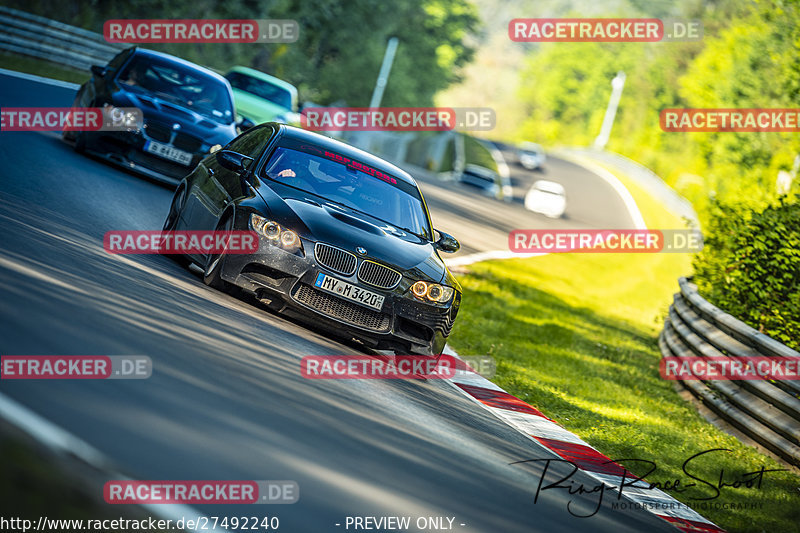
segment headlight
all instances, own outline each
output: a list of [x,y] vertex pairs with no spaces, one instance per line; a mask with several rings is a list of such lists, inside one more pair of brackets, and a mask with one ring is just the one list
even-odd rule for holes
[[302,249],[302,244],[299,237],[294,231],[281,227],[277,222],[269,220],[252,212],[250,219],[250,224],[252,229],[264,236],[275,246],[279,246],[287,251],[292,252]]
[[414,295],[420,298],[424,297],[427,293],[428,287],[427,283],[423,281],[417,281],[412,287],[412,291]]
[[262,232],[268,239],[272,241],[276,241],[280,240],[281,234],[281,228],[279,224],[273,221],[267,221],[263,226]]
[[418,281],[412,285],[411,290],[413,295],[420,299],[426,299],[433,302],[442,303],[446,303],[450,301],[454,293],[454,289],[451,287],[434,283],[430,283],[423,281]]

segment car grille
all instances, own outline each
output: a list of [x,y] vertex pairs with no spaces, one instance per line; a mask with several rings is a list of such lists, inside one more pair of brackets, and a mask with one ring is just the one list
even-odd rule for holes
[[293,295],[295,300],[323,314],[352,325],[378,332],[388,331],[390,327],[390,315],[370,310],[332,295],[327,294],[304,284],[299,284]]
[[147,122],[145,125],[145,131],[148,137],[156,141],[167,143],[171,140],[171,132],[170,128],[164,125],[158,123],[152,122]]
[[183,133],[178,133],[172,143],[175,148],[193,153],[199,151],[202,145],[202,140],[190,135]]
[[128,157],[132,161],[137,164],[145,167],[149,169],[173,178],[181,179],[189,173],[189,167],[174,163],[146,153],[133,150]]
[[358,272],[358,279],[367,284],[383,289],[392,289],[398,285],[402,277],[400,273],[392,269],[378,263],[369,260],[362,262]]
[[322,243],[315,244],[315,254],[317,262],[322,266],[332,271],[346,276],[350,276],[356,271],[357,259],[355,255],[344,250]]

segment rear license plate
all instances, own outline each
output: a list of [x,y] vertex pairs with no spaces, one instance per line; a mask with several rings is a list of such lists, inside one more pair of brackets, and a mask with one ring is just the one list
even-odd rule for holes
[[322,290],[361,304],[367,307],[377,310],[381,309],[385,298],[384,296],[332,277],[319,272],[315,281],[314,285]]
[[187,166],[191,164],[192,154],[175,148],[169,145],[150,140],[148,140],[144,146],[145,151],[169,160],[174,161]]

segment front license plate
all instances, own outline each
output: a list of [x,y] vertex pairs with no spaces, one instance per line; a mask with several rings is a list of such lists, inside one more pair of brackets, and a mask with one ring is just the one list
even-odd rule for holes
[[174,161],[187,166],[191,164],[192,154],[175,148],[171,146],[154,141],[148,140],[145,145],[145,151],[169,160]]
[[315,286],[323,290],[344,298],[361,304],[376,310],[381,310],[385,297],[379,294],[361,288],[357,286],[332,277],[319,272],[315,281]]

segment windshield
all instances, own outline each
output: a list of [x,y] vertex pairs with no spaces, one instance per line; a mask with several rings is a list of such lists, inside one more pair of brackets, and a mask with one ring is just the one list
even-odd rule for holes
[[365,214],[392,225],[388,230],[399,229],[429,240],[432,236],[427,215],[419,191],[414,185],[401,181],[378,170],[358,162],[315,146],[303,145],[297,149],[284,146],[277,148],[265,170],[266,176],[275,181]]
[[130,90],[152,93],[158,97],[191,110],[225,124],[233,122],[233,107],[228,90],[219,80],[192,69],[186,68],[180,65],[152,58],[135,57],[122,71],[117,79],[121,86]]
[[274,103],[288,110],[293,110],[292,97],[291,92],[274,84],[237,72],[230,72],[226,76],[232,87],[238,89]]

